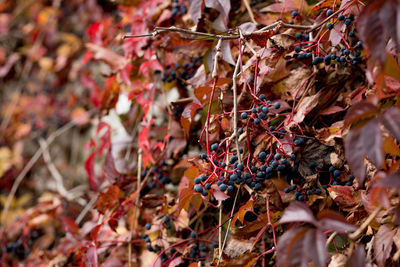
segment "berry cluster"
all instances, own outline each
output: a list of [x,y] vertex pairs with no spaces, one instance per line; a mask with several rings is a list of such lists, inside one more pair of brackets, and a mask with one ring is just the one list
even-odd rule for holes
[[[323,63],[327,66],[334,64],[346,67],[350,64],[356,65],[362,62],[361,53],[362,45],[361,41],[357,40],[355,32],[351,30],[355,27],[352,24],[355,16],[346,16],[343,14],[339,14],[336,16],[332,17],[330,21],[325,25],[326,29],[316,41],[309,41],[308,34],[300,33],[300,32],[296,34],[296,39],[301,42],[295,45],[294,49],[297,59],[306,63],[309,62],[315,66]],[[341,41],[338,47],[333,47],[330,49],[325,50],[321,47],[321,43],[325,42],[324,36],[330,33],[330,31],[336,31],[341,38]],[[334,26],[343,23],[346,27],[347,38],[345,38],[346,34],[341,34]],[[328,18],[334,14],[333,10],[329,9],[325,13]]]
[[19,238],[17,241],[13,242],[8,242],[6,246],[1,250],[0,251],[2,255],[6,255],[10,258],[16,257],[20,260],[22,260],[26,258],[31,252],[30,247],[32,247],[34,241],[38,238],[39,238],[40,234],[37,230],[30,231],[30,235],[23,237]]
[[185,85],[185,81],[193,77],[197,69],[202,63],[202,58],[193,58],[195,59],[191,59],[188,61],[182,62],[182,64],[178,63],[174,66],[167,66],[165,71],[164,72],[162,79],[163,82],[172,83],[170,82],[176,81],[178,85]]
[[151,190],[151,189],[155,188],[162,187],[170,183],[171,183],[171,178],[169,175],[168,170],[165,169],[167,166],[165,162],[161,162],[160,166],[155,166],[150,169],[148,168],[145,169],[142,174],[142,178],[144,178],[147,176],[149,176],[147,184],[147,188]]
[[171,18],[171,24],[174,24],[177,19],[183,15],[187,13],[187,8],[185,5],[181,4],[179,4],[179,0],[173,0],[173,6],[171,11],[171,15],[170,20]]

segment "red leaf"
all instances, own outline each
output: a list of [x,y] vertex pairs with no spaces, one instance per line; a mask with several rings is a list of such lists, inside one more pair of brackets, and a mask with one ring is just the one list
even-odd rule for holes
[[400,110],[394,107],[391,107],[383,113],[380,117],[381,122],[388,131],[394,137],[400,142]]
[[367,266],[366,257],[367,259],[366,254],[363,245],[359,245],[355,250],[349,259],[346,264],[346,267],[359,266]]
[[375,165],[378,169],[382,166],[384,158],[383,149],[383,140],[381,131],[378,119],[373,119],[360,129],[362,133],[362,141],[364,145],[366,153],[368,157]]
[[315,218],[313,214],[307,205],[303,203],[299,202],[292,202],[284,211],[283,215],[279,221],[279,223],[284,223],[301,222],[305,222],[315,225],[313,226],[318,226],[318,223]]
[[373,246],[376,259],[378,266],[385,266],[386,259],[388,259],[390,255],[391,249],[392,251],[393,239],[395,232],[391,228],[386,225],[381,225],[377,233],[376,233]]
[[[215,27],[219,30],[226,30],[226,26],[228,22],[229,13],[231,6],[230,0],[205,0],[205,3],[206,7],[213,8],[219,11],[220,12],[220,16],[216,19],[222,22],[220,24],[220,27]],[[214,23],[214,28],[216,25],[214,21]]]
[[84,164],[86,172],[87,172],[88,176],[89,183],[92,190],[96,190],[100,184],[100,177],[96,175],[94,168],[95,159],[96,153],[94,152],[92,152],[87,159],[86,159]]
[[89,43],[85,45],[94,55],[95,59],[103,61],[111,67],[113,71],[117,71],[123,69],[126,65],[128,62],[125,58],[117,54],[109,49],[96,45],[96,44]]
[[115,166],[115,162],[113,157],[111,151],[108,151],[108,153],[106,155],[103,169],[105,174],[105,178],[112,184],[115,180],[120,175]]
[[390,37],[395,44],[400,44],[399,24],[393,23],[397,21],[397,15],[400,11],[400,6],[397,0],[383,0],[381,1],[372,1],[363,9],[358,18],[356,24],[359,35],[358,35],[368,49],[372,57],[379,61],[382,65],[385,63],[386,55],[386,45]]
[[96,247],[92,246],[87,251],[84,258],[85,260],[85,266],[90,267],[97,267],[98,265],[98,258],[97,251]]
[[265,47],[269,38],[275,34],[275,32],[274,30],[270,30],[262,33],[253,33],[249,35],[250,39],[251,39],[258,45],[262,47]]
[[277,259],[278,265],[282,267],[291,266],[310,266],[309,262],[312,260],[317,267],[327,266],[326,265],[328,255],[325,247],[326,239],[324,233],[314,228],[299,227],[297,228],[292,228],[287,231],[279,238],[277,246]]
[[319,221],[322,230],[325,231],[330,230],[335,231],[339,233],[348,233],[356,230],[357,228],[356,226],[349,224],[343,221],[338,220],[329,218],[325,218]]
[[362,101],[355,104],[350,108],[346,114],[344,119],[346,127],[351,126],[353,123],[372,116],[372,115],[376,114],[377,110],[376,106],[370,102],[366,101]]
[[383,186],[389,188],[393,188],[400,189],[400,175],[396,174],[389,174],[383,179],[374,184],[374,186]]
[[79,229],[79,227],[74,220],[66,216],[62,216],[60,220],[66,232],[72,233],[73,234],[79,236],[80,227]]
[[118,205],[118,201],[123,195],[123,194],[121,190],[118,186],[112,185],[110,185],[105,193],[101,192],[99,196],[97,201],[96,208],[100,213],[104,214],[109,208],[114,207],[117,203]]
[[332,186],[328,188],[329,193],[331,197],[341,209],[351,208],[359,204],[359,198],[356,198],[353,194],[353,190],[351,187],[347,186]]
[[358,180],[360,184],[364,184],[365,174],[365,167],[364,163],[365,149],[365,145],[362,138],[362,130],[355,131],[357,130],[350,130],[344,140],[345,156],[349,164],[351,170]]
[[188,136],[189,136],[190,132],[191,124],[194,116],[199,108],[201,108],[202,107],[198,104],[194,103],[187,104],[183,112],[180,120],[181,124]]

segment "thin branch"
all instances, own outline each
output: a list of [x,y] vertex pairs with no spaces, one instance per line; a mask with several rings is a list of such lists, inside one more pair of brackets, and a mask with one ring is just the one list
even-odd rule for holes
[[326,247],[330,246],[329,245],[337,235],[337,232],[333,232],[329,237],[326,242]]
[[223,251],[226,244],[226,241],[228,236],[232,221],[233,217],[234,210],[236,205],[239,192],[241,188],[241,186],[239,186],[236,193],[233,205],[230,218],[229,219],[228,227],[227,228],[221,250],[219,252],[219,256],[217,264],[217,267],[219,266]]
[[73,194],[70,193],[64,186],[63,182],[63,178],[62,176],[52,161],[48,150],[48,146],[46,142],[43,138],[40,138],[39,141],[40,146],[43,154],[43,158],[45,162],[50,173],[54,179],[56,183],[56,187],[59,194],[64,197],[68,200],[72,200],[76,198],[77,196]]
[[351,240],[356,240],[364,231],[376,216],[383,208],[380,206],[376,208],[369,216],[361,225],[357,230],[348,236]]
[[136,219],[139,202],[141,183],[141,174],[142,156],[142,152],[140,148],[139,147],[138,154],[137,177],[137,194],[135,202],[134,213],[131,222],[131,228],[129,233],[128,244],[128,267],[132,267],[132,242],[133,232],[136,227]]
[[256,25],[258,25],[257,21],[255,19],[254,14],[249,3],[249,0],[243,0],[243,2],[249,14],[250,18],[251,21]]
[[[39,148],[20,173],[15,180],[10,192],[5,203],[3,212],[1,218],[2,225],[5,226],[6,220],[11,203],[13,199],[20,184],[31,169],[40,157],[42,156],[43,150],[42,148]],[[46,149],[56,138],[64,133],[76,125],[75,122],[81,118],[79,117],[69,122],[51,134],[49,136],[46,140]],[[90,114],[93,110],[89,112]]]
[[[218,66],[218,62],[220,58],[222,58],[221,48],[222,44],[222,39],[219,39],[217,44],[215,48],[216,52],[214,59],[214,62],[212,74],[212,78],[216,79],[218,76],[217,68]],[[211,103],[210,101],[210,105],[211,107]],[[212,102],[212,99],[211,100]]]

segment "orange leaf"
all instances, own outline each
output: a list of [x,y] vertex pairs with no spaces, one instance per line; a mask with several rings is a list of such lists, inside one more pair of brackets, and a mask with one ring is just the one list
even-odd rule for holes
[[385,138],[384,145],[384,152],[390,154],[397,156],[400,156],[400,149],[392,137],[389,136]]
[[233,219],[232,226],[233,227],[237,219],[243,224],[245,215],[247,211],[252,211],[253,209],[254,202],[253,198],[250,198],[245,204],[241,206],[239,210],[235,215]]
[[194,166],[190,166],[189,168],[185,170],[184,175],[186,177],[190,180],[193,181],[198,175],[199,177],[199,170],[198,168]]

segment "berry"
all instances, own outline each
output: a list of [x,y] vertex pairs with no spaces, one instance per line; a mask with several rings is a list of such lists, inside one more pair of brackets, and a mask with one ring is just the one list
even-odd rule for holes
[[352,22],[351,19],[347,18],[346,17],[344,24],[345,22],[345,25],[349,26],[351,23]]
[[218,150],[219,144],[217,143],[215,143],[211,145],[211,150],[216,151]]
[[325,55],[324,61],[325,66],[326,65],[330,65],[331,63],[331,56],[327,55],[326,57]]
[[190,234],[190,238],[196,238],[196,233],[195,232],[191,232]]
[[347,60],[345,56],[341,56],[340,58],[340,62],[344,63],[344,62],[348,61]]
[[296,39],[301,39],[302,37],[302,33],[296,33]]
[[362,42],[360,41],[358,41],[355,47],[358,48],[362,48]]
[[318,165],[314,162],[311,162],[309,166],[311,169],[315,169],[317,166]]
[[211,189],[211,184],[210,183],[206,183],[205,186],[206,189],[209,190]]
[[320,195],[322,194],[321,188],[320,190],[319,188],[315,190],[315,194]]
[[205,189],[203,189],[202,194],[203,196],[207,196],[208,195],[208,191]]
[[354,180],[355,176],[354,178],[354,175],[350,174],[348,177],[349,180]]
[[201,156],[202,159],[208,159],[208,158],[207,154],[203,153]]
[[151,226],[151,224],[147,223],[145,226],[146,231],[147,230],[150,230]]
[[353,31],[348,33],[350,34],[347,36],[351,37],[355,37],[355,33]]
[[295,23],[293,22],[295,21],[291,20],[290,19],[289,24],[293,25]]
[[303,144],[304,142],[302,138],[297,138],[294,140],[294,144],[297,146],[299,146]]
[[254,189],[256,190],[260,190],[261,188],[261,184],[260,183],[256,183]]
[[219,188],[223,193],[226,189],[227,191],[227,185],[225,184],[221,184],[219,187]]
[[350,51],[346,49],[343,51],[343,54],[347,56],[350,55]]
[[291,12],[292,16],[294,17],[298,16],[298,11],[295,10]]
[[354,52],[354,57],[360,57],[361,53],[361,51],[358,51],[358,50]]
[[345,20],[345,16],[342,14],[341,13],[338,17],[338,20],[341,21]]
[[348,183],[347,181],[345,185],[348,186],[352,186],[353,182],[352,181],[348,181]]
[[151,252],[154,252],[154,250],[152,246],[150,245],[146,245],[146,249]]
[[201,179],[202,178],[198,177],[194,179],[194,183],[196,184],[200,184],[201,183]]
[[229,185],[227,188],[227,191],[228,193],[233,191],[234,188],[233,185]]
[[241,162],[239,165],[238,163],[237,169],[242,170],[240,171],[244,170],[244,166]]
[[331,16],[334,12],[330,9],[328,9],[326,13],[327,18],[328,17]]
[[279,109],[281,105],[280,106],[280,102],[275,102],[274,104],[274,108],[277,109]]
[[257,114],[257,110],[254,106],[251,111],[251,112],[255,114],[256,112]]
[[285,188],[284,191],[284,193],[289,193],[291,191],[290,188]]
[[145,240],[146,243],[150,243],[151,241],[149,237],[146,237]]
[[276,160],[280,160],[281,158],[282,157],[280,153],[276,153],[274,156],[274,157]]
[[300,195],[298,198],[299,201],[304,201],[305,199],[304,195]]
[[260,119],[259,118],[255,118],[254,120],[254,124],[257,125],[261,124],[260,123]]
[[324,58],[322,57],[315,57],[313,61],[312,62],[313,65],[317,65],[323,62],[324,60]]
[[335,27],[334,26],[332,23],[328,23],[327,26],[328,29],[331,30]]
[[260,94],[259,99],[262,101],[266,100],[266,98],[265,94]]
[[212,246],[214,248],[218,248],[218,244],[217,243],[213,243]]
[[329,172],[331,172],[335,171],[335,168],[332,166],[329,167]]
[[164,216],[163,221],[166,223],[170,221],[170,218],[168,216]]
[[233,155],[230,160],[230,164],[234,164],[238,159],[238,157],[234,155]]
[[308,189],[310,190],[307,190],[306,194],[308,195],[312,195],[312,190]]
[[309,59],[312,58],[312,53],[310,52],[306,53],[305,54],[305,58]]
[[247,120],[248,115],[247,117],[247,113],[243,112],[242,114],[241,112],[241,119],[245,120],[246,118]]
[[339,177],[341,173],[340,170],[334,170],[333,175],[335,178]]
[[203,189],[201,185],[197,184],[194,186],[194,191],[199,192],[197,193],[202,193],[203,191]]
[[240,128],[237,130],[238,134],[242,134],[243,132],[243,130],[244,129]]
[[262,112],[258,114],[258,118],[262,120],[268,119],[267,118],[267,117],[265,113]]
[[205,175],[201,175],[200,177],[203,182],[205,182],[207,180],[207,176]]
[[269,111],[270,110],[266,107],[263,107],[262,110],[263,113],[267,114]]
[[296,158],[296,155],[295,154],[291,154],[290,157],[290,158],[293,162]]
[[205,244],[201,244],[200,247],[200,251],[204,251],[203,252],[207,250],[207,248]]
[[166,224],[165,227],[167,230],[171,229],[171,225],[170,224]]
[[271,132],[275,131],[275,127],[274,126],[270,126],[269,129]]
[[298,53],[302,52],[301,51],[301,47],[300,46],[296,46],[295,48],[295,52]]
[[290,191],[292,191],[296,189],[296,185],[292,184],[294,185],[292,185],[289,187]]

